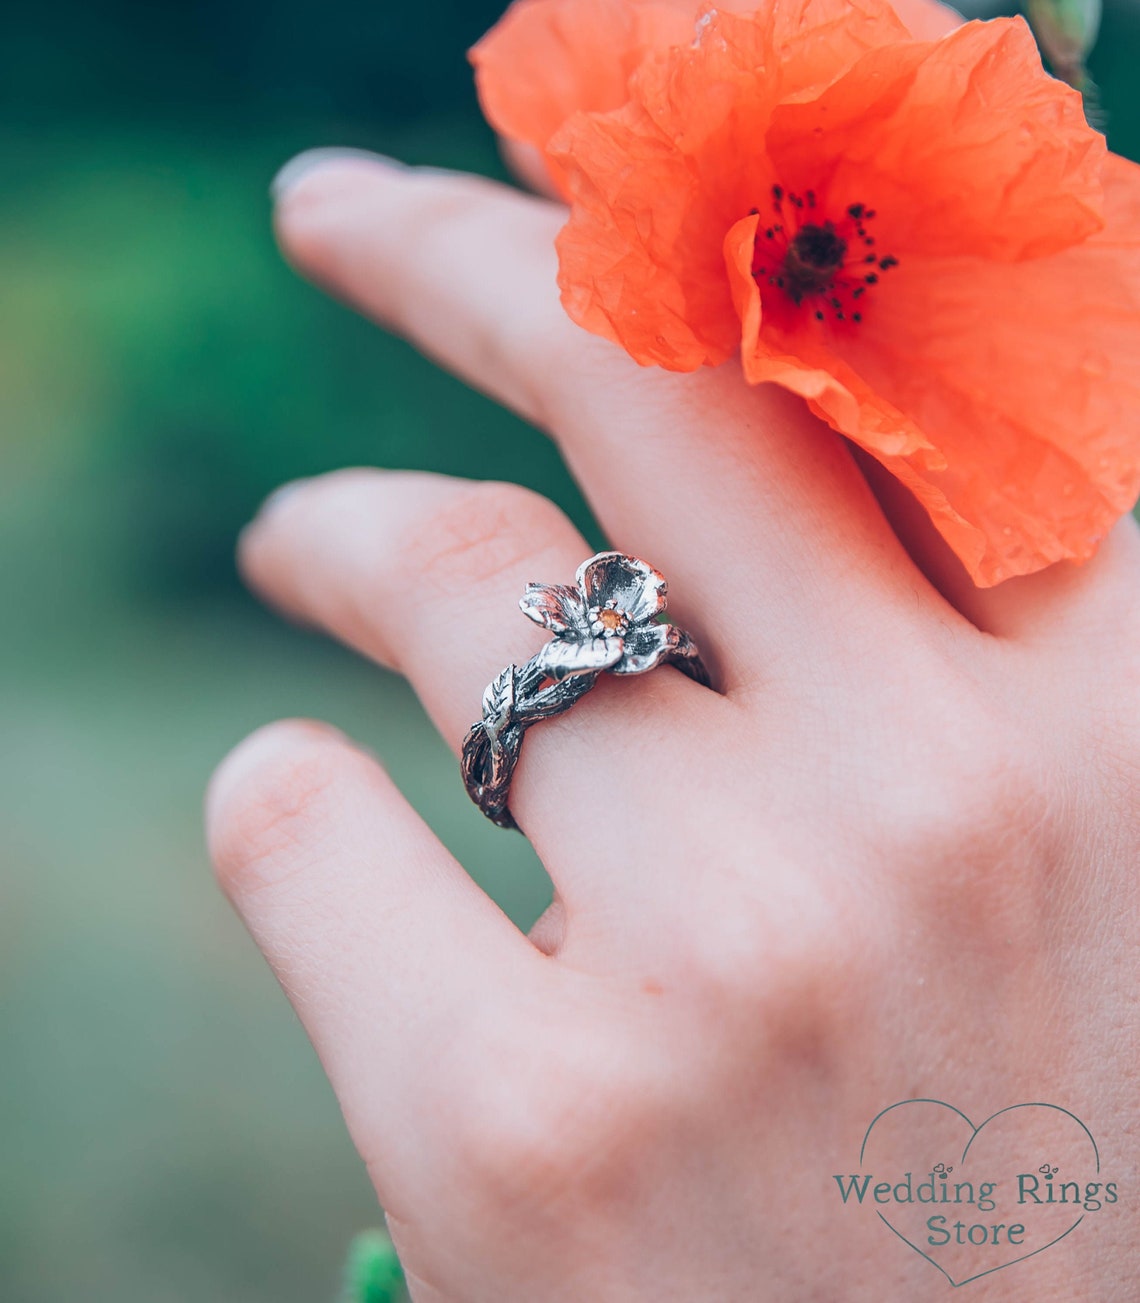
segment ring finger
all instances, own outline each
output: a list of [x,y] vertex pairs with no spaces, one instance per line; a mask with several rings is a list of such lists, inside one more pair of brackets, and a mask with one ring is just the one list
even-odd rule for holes
[[[367,655],[408,677],[446,740],[456,749],[478,711],[482,689],[508,663],[523,664],[548,638],[523,618],[517,603],[528,582],[568,583],[590,550],[569,521],[548,501],[515,485],[464,481],[424,473],[354,470],[300,483],[270,503],[243,535],[240,563],[248,579],[269,600],[305,621],[318,624]],[[637,802],[610,799],[667,779],[664,767],[681,747],[643,745],[647,737],[708,735],[708,711],[731,709],[726,701],[666,669],[616,682],[604,680],[566,715],[529,732],[510,793],[510,808],[537,848],[561,893],[574,892],[573,867],[591,862],[588,843],[597,830],[581,816],[604,792],[619,824],[622,811],[636,812]],[[631,748],[639,751],[638,766],[628,764]]]

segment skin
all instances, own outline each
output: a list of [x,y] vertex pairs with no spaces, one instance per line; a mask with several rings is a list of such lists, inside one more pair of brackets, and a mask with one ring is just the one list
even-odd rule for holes
[[[918,1095],[948,1100],[977,1121],[1021,1101],[1054,1101],[1088,1123],[1121,1197],[1045,1253],[970,1285],[972,1299],[1130,1300],[1138,1142],[1135,1102],[1140,729],[1140,535],[1126,518],[1092,561],[977,591],[912,507],[794,399],[773,388],[748,389],[734,365],[685,376],[640,369],[616,348],[575,328],[558,307],[552,241],[563,215],[555,204],[462,176],[327,156],[294,175],[277,204],[279,242],[294,266],[555,437],[614,545],[649,560],[670,578],[670,615],[693,632],[714,672],[714,693],[665,668],[639,678],[606,679],[570,712],[528,733],[511,804],[554,881],[557,900],[528,938],[498,912],[407,804],[376,760],[318,722],[277,722],[240,744],[215,774],[208,800],[209,839],[220,880],[284,987],[320,1054],[384,1208],[416,1300],[906,1300],[945,1298],[947,1280],[864,1210],[842,1207],[831,1174],[857,1171],[862,1135],[881,1108]],[[544,642],[515,606],[527,581],[567,582],[591,550],[552,504],[518,487],[404,472],[347,470],[294,486],[269,504],[242,536],[240,564],[253,589],[290,616],[314,623],[410,679],[442,734],[457,751],[488,680]],[[1045,1144],[991,1153],[1003,1172],[1037,1169]],[[890,1149],[900,1171],[910,1163],[914,1137]]]

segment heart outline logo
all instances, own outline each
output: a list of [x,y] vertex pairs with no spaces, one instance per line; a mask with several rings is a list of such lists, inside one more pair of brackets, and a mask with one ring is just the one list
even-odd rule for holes
[[[930,1098],[916,1098],[896,1102],[881,1111],[869,1124],[860,1151],[860,1167],[863,1167],[868,1143],[876,1125],[888,1114],[907,1105],[928,1104],[947,1109],[958,1116],[970,1129],[971,1135],[962,1152],[959,1164],[964,1163],[975,1141],[983,1130],[999,1117],[1021,1109],[1042,1108],[1056,1111],[1075,1121],[1087,1137],[1093,1152],[1095,1173],[1099,1175],[1101,1168],[1099,1150],[1094,1137],[1085,1123],[1068,1109],[1042,1101],[1029,1101],[999,1109],[976,1127],[965,1113],[944,1101]],[[1052,1247],[1073,1232],[1085,1218],[1084,1212],[1066,1229],[1047,1243],[1010,1261],[983,1270],[961,1280],[955,1280],[944,1266],[919,1247],[894,1225],[882,1212],[876,1211],[878,1217],[896,1237],[938,1270],[955,1289],[1025,1261]]]

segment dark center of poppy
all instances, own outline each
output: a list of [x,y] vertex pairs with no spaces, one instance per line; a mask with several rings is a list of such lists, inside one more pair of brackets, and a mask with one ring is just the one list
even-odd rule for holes
[[863,203],[851,203],[837,216],[825,217],[814,191],[808,190],[802,196],[773,184],[771,225],[765,225],[759,208],[751,210],[760,220],[753,251],[752,274],[763,295],[769,286],[784,293],[797,308],[807,300],[817,320],[862,322],[864,306],[863,296],[879,282],[881,274],[898,265],[898,258],[878,252],[874,235],[867,229],[877,214]]
[[839,235],[829,220],[822,224],[808,223],[800,227],[790,242],[781,267],[784,277],[784,288],[797,305],[805,296],[825,290],[843,265],[847,250],[847,242]]

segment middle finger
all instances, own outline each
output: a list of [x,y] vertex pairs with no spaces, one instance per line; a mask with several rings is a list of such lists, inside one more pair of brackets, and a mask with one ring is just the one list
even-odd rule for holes
[[733,364],[685,376],[639,367],[617,347],[574,326],[558,303],[554,238],[565,210],[476,178],[396,168],[358,157],[327,161],[296,179],[279,199],[277,223],[284,250],[299,267],[466,378],[554,434],[610,536],[669,572],[681,593],[703,595],[704,609],[681,605],[680,617],[698,626],[714,612],[733,612],[721,649],[728,679],[753,680],[758,653],[765,665],[782,656],[790,669],[816,657],[830,661],[858,627],[885,642],[897,639],[901,622],[913,627],[916,606],[946,619],[949,612],[903,551],[841,440],[789,395],[768,385],[750,389]]

